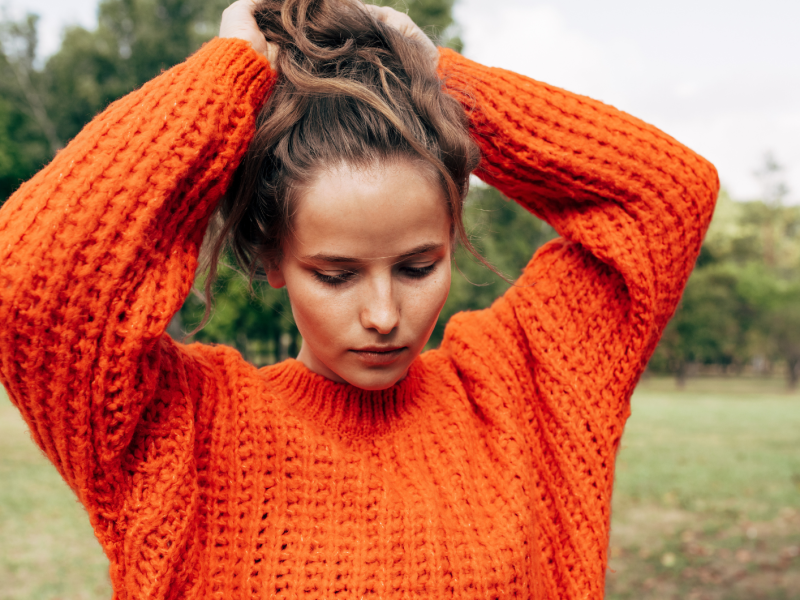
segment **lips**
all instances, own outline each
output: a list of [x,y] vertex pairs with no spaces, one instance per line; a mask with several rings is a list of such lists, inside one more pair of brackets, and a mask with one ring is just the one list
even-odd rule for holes
[[349,350],[361,361],[370,366],[383,366],[390,365],[401,357],[408,349],[407,347],[387,346],[370,346],[361,348]]

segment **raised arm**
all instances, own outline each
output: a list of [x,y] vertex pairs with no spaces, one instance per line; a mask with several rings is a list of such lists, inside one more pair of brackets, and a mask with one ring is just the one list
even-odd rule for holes
[[546,590],[542,595],[602,598],[615,458],[630,407],[628,399],[680,297],[711,218],[719,184],[712,165],[655,128],[609,106],[503,70],[484,67],[444,50],[439,65],[449,90],[464,104],[484,160],[479,176],[552,225],[562,237],[539,249],[518,281],[487,310],[453,316],[446,329],[441,351],[451,360],[483,422],[500,432],[504,451],[523,453],[530,468],[512,474],[530,499]]
[[624,403],[676,307],[711,218],[718,190],[717,174],[711,164],[654,127],[602,103],[501,69],[484,67],[447,50],[441,51],[439,68],[451,93],[464,105],[483,156],[479,176],[552,225],[562,237],[540,249],[517,284],[486,315],[454,318],[448,349],[456,353],[508,352],[521,370],[536,365],[549,376],[567,383],[571,400],[561,398],[561,403],[593,403],[602,417],[626,415]]
[[243,40],[217,39],[204,46],[197,54],[117,102],[92,121],[53,161],[9,199],[0,212],[0,379],[29,424],[33,437],[84,502],[99,487],[115,485],[122,455],[142,414],[151,400],[165,362],[178,380],[190,361],[163,332],[189,291],[208,218],[254,133],[255,118],[274,77],[267,60]]

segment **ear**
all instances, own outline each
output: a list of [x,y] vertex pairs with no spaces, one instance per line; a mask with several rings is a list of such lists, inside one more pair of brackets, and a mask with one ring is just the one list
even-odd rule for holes
[[269,284],[272,288],[279,289],[286,285],[285,279],[279,264],[273,264],[267,272],[267,280]]

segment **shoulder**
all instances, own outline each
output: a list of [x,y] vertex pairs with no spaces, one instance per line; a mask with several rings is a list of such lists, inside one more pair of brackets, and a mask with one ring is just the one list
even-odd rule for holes
[[245,360],[239,351],[232,347],[221,344],[192,343],[188,344],[177,342],[165,334],[161,343],[163,373],[169,373],[170,377],[184,379],[192,389],[193,396],[199,394],[207,401],[212,397],[231,395],[232,391],[243,386],[250,387],[244,382],[260,380],[259,371],[254,365]]
[[440,351],[454,366],[463,382],[469,386],[477,384],[507,390],[518,388],[521,377],[525,378],[531,369],[531,359],[527,341],[515,315],[515,308],[504,295],[495,301],[491,307],[483,310],[458,313],[451,318],[447,325]]

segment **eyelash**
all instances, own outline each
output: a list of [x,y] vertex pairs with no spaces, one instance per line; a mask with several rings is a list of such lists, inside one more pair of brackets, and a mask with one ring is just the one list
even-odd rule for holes
[[401,268],[406,276],[415,279],[421,279],[432,273],[436,266],[436,263],[433,263],[424,267],[416,267],[406,266]]
[[[345,271],[338,275],[326,275],[317,271],[313,272],[314,277],[324,284],[336,287],[344,284],[350,281],[357,273],[353,271]],[[432,273],[436,265],[436,262],[424,267],[414,267],[406,266],[400,268],[404,275],[413,279],[421,279]]]
[[312,273],[316,279],[325,284],[336,287],[349,281],[355,273],[351,271],[344,272],[339,275],[331,276],[315,271]]

